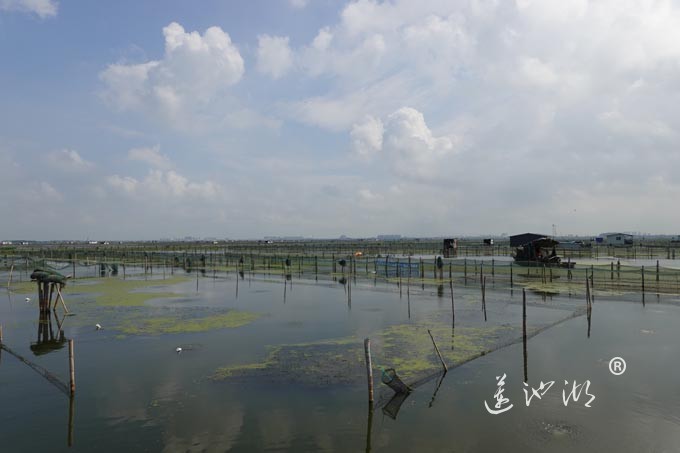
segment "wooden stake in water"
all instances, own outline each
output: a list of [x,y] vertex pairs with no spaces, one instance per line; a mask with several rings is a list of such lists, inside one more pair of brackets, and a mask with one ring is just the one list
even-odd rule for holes
[[526,292],[523,287],[523,292],[522,297],[523,295],[522,308],[522,316],[523,322],[522,326],[523,338],[523,345],[524,367],[524,382],[528,381],[527,351],[527,338],[526,315]]
[[433,337],[431,333],[430,329],[428,329],[428,333],[431,338],[432,341],[436,352],[444,369],[444,373],[448,371],[448,369],[439,350]]
[[484,315],[484,319],[486,323],[487,320],[486,303],[485,295],[486,281],[486,275],[483,279],[482,284],[482,307]]
[[659,260],[657,260],[656,263],[656,281],[659,282]]
[[[61,285],[58,285],[57,288],[57,298],[61,303],[64,309],[67,314],[69,313],[69,311],[64,301],[63,296],[60,290],[61,290]],[[55,298],[55,304],[54,302],[55,310],[57,305],[57,301]]]
[[373,381],[372,362],[371,358],[370,345],[370,339],[366,338],[364,341],[365,354],[366,368],[367,376],[368,394],[368,398],[369,404],[372,404],[374,400]]
[[451,296],[452,316],[452,327],[455,323],[455,308],[454,297],[452,281],[450,281],[450,292]]
[[68,340],[69,346],[69,360],[70,382],[70,393],[72,397],[75,393],[75,376],[74,353],[74,342],[73,338]]
[[13,272],[14,266],[12,263],[11,267],[8,281],[7,286],[7,288],[9,288],[12,282]]
[[68,429],[68,433],[67,444],[70,448],[73,444],[73,428],[74,422],[73,424],[74,418],[74,398],[72,395],[69,399],[69,408]]

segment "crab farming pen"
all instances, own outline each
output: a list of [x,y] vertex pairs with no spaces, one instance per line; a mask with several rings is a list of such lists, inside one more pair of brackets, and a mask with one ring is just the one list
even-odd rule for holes
[[[567,267],[549,267],[539,263],[516,263],[510,257],[497,254],[508,250],[494,248],[496,255],[488,256],[482,251],[470,248],[459,249],[456,258],[442,258],[427,242],[367,243],[340,244],[336,241],[323,242],[262,244],[253,241],[229,244],[225,246],[183,243],[159,245],[144,244],[97,246],[30,246],[0,251],[0,269],[8,274],[8,281],[26,282],[34,268],[48,265],[73,279],[114,275],[124,278],[148,275],[171,275],[178,272],[194,273],[199,277],[219,278],[237,272],[256,278],[270,278],[276,276],[337,280],[348,277],[402,283],[407,279],[411,285],[475,285],[484,286],[484,279],[494,289],[519,285],[538,292],[553,293],[581,292],[583,280],[589,279],[594,291],[634,292],[668,294],[680,294],[680,266],[674,266],[675,249],[660,246],[607,248],[601,247],[603,254],[600,258],[579,257],[580,251],[558,250],[564,263],[574,264],[573,268]],[[479,256],[466,257],[462,250],[474,250]]]
[[[81,328],[84,322],[99,332],[99,320],[123,342],[126,335],[180,335],[183,324],[192,328],[185,331],[198,336],[203,327],[218,326],[227,339],[231,316],[240,316],[233,325],[246,330],[261,315],[244,302],[235,310],[239,297],[256,307],[279,302],[273,290],[256,297],[255,287],[275,284],[284,292],[278,313],[292,313],[300,325],[326,325],[335,327],[343,321],[336,314],[347,311],[349,319],[361,319],[364,330],[356,332],[350,323],[326,337],[325,328],[300,342],[274,340],[259,350],[213,366],[208,376],[211,381],[263,381],[333,387],[339,384],[367,388],[368,409],[366,442],[370,445],[374,409],[380,408],[383,415],[396,419],[412,392],[428,390],[424,383],[434,382],[431,406],[448,371],[513,344],[523,345],[520,356],[524,382],[534,373],[526,341],[561,323],[585,314],[581,334],[590,339],[593,302],[598,298],[641,300],[644,305],[646,295],[680,295],[680,266],[674,266],[675,249],[659,246],[608,249],[602,246],[586,251],[559,250],[563,266],[514,262],[507,245],[462,245],[454,257],[443,257],[435,240],[367,243],[335,241],[288,242],[269,244],[256,241],[218,244],[195,243],[142,243],[102,245],[46,244],[0,249],[0,281],[9,288],[37,290],[40,310],[38,347],[60,347],[66,337],[55,309],[67,311],[61,295],[61,282],[76,280],[68,308],[78,315],[69,322]],[[200,298],[204,280],[215,280],[205,293],[218,290],[217,304],[226,288],[236,291],[225,312],[177,303],[166,311],[163,304],[125,303],[133,290],[165,280],[178,286],[171,296]],[[73,342],[69,342],[69,386],[52,378],[47,369],[32,367],[67,393],[73,406],[75,382]],[[95,293],[105,290],[98,278],[125,287],[102,305],[91,302]],[[268,317],[268,329],[278,329],[287,338],[291,323]],[[52,339],[50,313],[56,317],[59,335]],[[246,279],[262,282],[252,289],[238,282]],[[79,392],[93,381],[79,377]],[[181,342],[175,354],[192,350]],[[308,303],[296,305],[295,300],[306,294]],[[0,339],[1,352],[14,351]],[[293,281],[304,289],[293,292]]]

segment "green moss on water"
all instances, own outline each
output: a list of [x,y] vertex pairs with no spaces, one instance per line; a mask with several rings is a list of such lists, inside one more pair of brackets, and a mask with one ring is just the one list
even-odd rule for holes
[[[578,282],[576,281],[549,282],[543,283],[540,281],[530,281],[532,282],[520,283],[525,289],[543,294],[553,295],[560,294],[585,295],[585,281]],[[621,296],[632,292],[621,289],[607,288],[600,289],[596,286],[593,295],[597,297],[606,297]]]
[[[163,279],[152,279],[148,280],[126,279],[112,277],[106,278],[88,278],[69,281],[62,291],[67,304],[86,302],[92,302],[99,306],[143,306],[148,300],[177,297],[181,295],[170,291],[159,292],[148,291],[153,288],[161,286],[165,287],[190,281],[190,277],[182,276],[173,276]],[[26,281],[19,283],[13,283],[11,288],[16,294],[27,295],[34,294],[37,301],[37,286],[35,282]],[[80,298],[69,298],[69,294],[76,295],[86,295],[92,297]]]
[[274,365],[274,359],[280,350],[280,347],[270,347],[269,349],[267,358],[263,362],[232,366],[222,367],[218,368],[211,377],[213,380],[222,380],[234,377],[245,375],[250,373],[261,372]]
[[78,280],[72,285],[67,286],[67,291],[73,293],[93,295],[95,304],[101,306],[143,306],[148,300],[166,298],[180,297],[181,294],[166,291],[162,292],[147,291],[152,288],[161,286],[165,287],[190,281],[190,278],[183,276],[173,276],[165,279],[140,280],[113,278],[109,278]]
[[[381,368],[395,368],[402,378],[412,381],[438,371],[441,366],[427,331],[429,327],[447,364],[451,367],[461,364],[496,348],[513,338],[514,329],[506,326],[490,326],[481,328],[463,327],[455,329],[453,338],[451,328],[443,325],[428,326],[423,324],[400,324],[383,329],[371,337],[373,361],[377,374]],[[220,368],[211,377],[216,380],[242,378],[263,378],[279,381],[288,381],[312,385],[355,383],[365,379],[363,339],[354,337],[341,338],[308,343],[283,345],[270,350],[263,361]]]
[[440,367],[440,363],[427,330],[429,328],[447,365],[453,367],[466,362],[496,348],[512,339],[515,329],[507,326],[461,327],[452,330],[450,326],[438,325],[429,326],[417,324],[402,324],[389,327],[379,333],[383,343],[383,359],[378,358],[376,363],[388,367],[395,368],[404,379],[412,380],[435,371]]
[[119,329],[123,334],[132,335],[152,335],[205,332],[210,330],[242,327],[258,319],[262,315],[255,313],[232,310],[227,313],[195,318],[169,317],[157,317],[124,322]]
[[10,290],[14,293],[22,295],[28,295],[33,293],[37,293],[37,287],[35,282],[27,281],[18,282],[14,281],[10,286]]

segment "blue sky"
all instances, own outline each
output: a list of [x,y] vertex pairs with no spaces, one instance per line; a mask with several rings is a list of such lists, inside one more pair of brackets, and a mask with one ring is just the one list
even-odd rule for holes
[[613,230],[676,233],[680,215],[669,208],[680,193],[678,134],[678,95],[680,68],[680,9],[670,1],[459,0],[387,1],[276,0],[260,1],[116,1],[0,0],[0,210],[0,237],[35,239],[146,239],[192,235],[252,239],[267,235],[362,236],[390,233],[424,236],[550,231],[555,223],[560,234],[585,234]]

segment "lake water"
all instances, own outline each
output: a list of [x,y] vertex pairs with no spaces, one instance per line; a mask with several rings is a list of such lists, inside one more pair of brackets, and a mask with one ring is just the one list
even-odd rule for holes
[[[75,340],[76,390],[69,427],[69,398],[42,376],[4,350],[0,359],[0,440],[2,451],[227,451],[454,451],[554,452],[573,451],[671,452],[680,446],[680,369],[678,359],[680,308],[676,297],[648,297],[645,307],[634,298],[596,297],[590,330],[585,316],[571,317],[585,306],[583,297],[528,295],[527,322],[531,329],[549,327],[527,341],[528,385],[555,381],[547,393],[527,406],[523,389],[524,357],[521,339],[521,290],[487,286],[487,323],[482,317],[479,286],[455,286],[456,324],[451,332],[451,302],[448,288],[414,285],[401,288],[381,281],[359,280],[350,288],[333,281],[295,278],[285,284],[281,276],[236,279],[234,273],[222,279],[199,278],[198,291],[194,277],[168,285],[159,279],[149,291],[176,292],[178,297],[152,299],[139,306],[102,306],[85,290],[88,280],[70,282],[64,296],[74,316],[64,319],[64,335]],[[38,318],[37,293],[28,304],[21,292],[0,298],[0,322],[4,328],[4,341],[12,350],[68,382],[68,347],[37,356],[30,347],[37,342]],[[261,315],[245,325],[176,333],[141,331],[124,333],[124,327],[150,318],[186,320],[221,315],[232,310]],[[393,395],[380,381],[380,366],[394,366],[407,377],[430,377],[401,403],[394,418],[382,408]],[[492,351],[453,368],[442,377],[435,374],[439,366],[426,329],[431,329],[450,366],[462,347]],[[363,360],[364,337],[375,339],[376,408],[369,418]],[[215,379],[218,369],[270,362],[275,347],[295,360]],[[483,402],[493,406],[498,376],[506,375],[504,395],[514,407],[500,415],[490,415]],[[587,380],[594,399],[588,408],[586,394],[565,406],[562,391]],[[609,371],[609,360],[618,355],[628,363],[625,373],[617,377]],[[405,357],[417,350],[423,360],[402,361],[388,343],[396,338]],[[360,353],[361,361],[342,352],[349,348]]]

